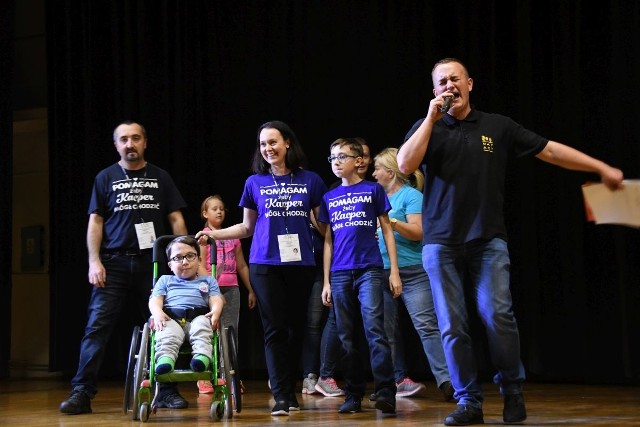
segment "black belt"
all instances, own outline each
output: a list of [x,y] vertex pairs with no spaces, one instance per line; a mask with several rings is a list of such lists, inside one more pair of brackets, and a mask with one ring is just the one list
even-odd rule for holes
[[183,325],[187,322],[191,322],[195,317],[209,313],[209,307],[185,308],[172,308],[164,307],[163,311],[170,316],[170,317]]
[[147,249],[145,250],[104,250],[103,249],[102,254],[108,255],[125,256],[140,256],[144,255],[151,254],[151,249]]

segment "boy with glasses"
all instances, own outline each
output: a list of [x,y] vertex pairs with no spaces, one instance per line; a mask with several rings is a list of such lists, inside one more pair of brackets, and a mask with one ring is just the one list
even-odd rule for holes
[[[384,331],[383,274],[383,264],[376,238],[377,222],[381,225],[390,256],[390,286],[394,296],[399,296],[402,287],[398,269],[394,236],[387,213],[391,208],[384,190],[380,184],[362,179],[357,172],[363,161],[363,147],[355,138],[337,139],[330,147],[331,154],[328,159],[336,176],[342,180],[342,184],[324,195],[318,219],[332,227],[325,233],[324,256],[324,283],[322,295],[323,303],[328,306],[333,304],[338,332],[344,351],[345,402],[339,407],[339,413],[350,413],[361,412],[361,402],[365,392],[366,376],[356,338],[362,322],[369,347],[371,365],[377,396],[375,407],[385,413],[395,413],[396,402],[395,397],[396,391],[390,347]],[[359,310],[361,317],[354,315]]]
[[156,360],[155,373],[159,375],[173,371],[180,347],[187,335],[192,348],[193,356],[190,365],[193,371],[202,372],[208,369],[211,363],[213,329],[217,327],[224,303],[217,281],[211,276],[198,276],[198,270],[200,263],[200,246],[195,238],[188,236],[181,236],[172,240],[166,247],[169,268],[175,274],[161,276],[154,286],[149,302],[149,308],[154,319]]

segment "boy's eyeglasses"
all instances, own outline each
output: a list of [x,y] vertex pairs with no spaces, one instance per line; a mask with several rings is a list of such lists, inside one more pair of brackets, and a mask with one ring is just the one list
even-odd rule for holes
[[185,259],[189,262],[192,262],[196,260],[198,256],[195,252],[191,252],[184,255],[182,256],[180,255],[170,258],[170,262],[171,261],[178,263],[182,263]]
[[327,159],[329,163],[332,163],[337,159],[340,164],[342,164],[346,162],[349,158],[355,158],[359,156],[357,156],[349,155],[340,153],[342,154],[340,154],[336,156],[329,156]]

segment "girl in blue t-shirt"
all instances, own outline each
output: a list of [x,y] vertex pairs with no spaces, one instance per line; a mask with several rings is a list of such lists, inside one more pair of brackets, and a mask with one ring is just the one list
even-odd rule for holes
[[[384,188],[392,208],[389,215],[396,242],[399,272],[403,285],[403,291],[400,298],[394,298],[390,291],[385,291],[385,328],[392,350],[395,377],[397,388],[396,397],[405,397],[423,395],[427,387],[423,384],[414,382],[408,375],[405,360],[403,336],[398,323],[398,306],[401,302],[405,306],[421,342],[437,385],[447,401],[453,400],[453,390],[440,336],[429,278],[422,265],[422,194],[418,189],[422,188],[425,176],[417,169],[410,177],[400,172],[397,161],[397,148],[386,148],[375,156],[373,177]],[[387,248],[382,239],[382,230],[378,229],[379,248],[383,258],[385,275],[389,273],[390,263]]]

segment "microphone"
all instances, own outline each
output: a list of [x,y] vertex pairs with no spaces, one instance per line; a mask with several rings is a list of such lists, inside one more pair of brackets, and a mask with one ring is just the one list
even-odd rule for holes
[[440,110],[442,113],[446,113],[449,109],[453,100],[453,96],[449,96],[442,98],[444,99],[443,104],[440,108]]

